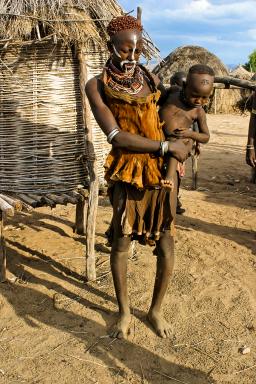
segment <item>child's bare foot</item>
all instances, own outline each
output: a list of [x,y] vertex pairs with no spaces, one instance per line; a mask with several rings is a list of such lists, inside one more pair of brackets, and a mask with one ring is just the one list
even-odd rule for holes
[[130,313],[126,313],[128,314],[120,314],[117,322],[112,329],[110,333],[110,336],[114,338],[122,339],[122,338],[126,339],[129,333],[130,329],[131,317]]
[[153,311],[149,311],[148,315],[148,319],[151,324],[155,330],[158,335],[163,338],[168,338],[170,337],[172,333],[170,325],[169,325],[160,313],[161,312]]
[[174,183],[172,179],[162,179],[161,182],[162,187],[167,188],[165,189],[170,189],[172,192],[174,189]]

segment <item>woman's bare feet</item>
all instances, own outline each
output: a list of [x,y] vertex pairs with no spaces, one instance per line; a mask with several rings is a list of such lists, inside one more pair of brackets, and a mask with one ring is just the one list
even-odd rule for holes
[[163,338],[168,338],[172,335],[172,331],[170,326],[163,317],[158,311],[149,311],[148,315],[148,319],[151,324],[155,330],[158,335]]
[[119,314],[119,318],[117,322],[113,327],[110,333],[110,336],[114,338],[122,339],[122,338],[126,339],[129,333],[130,329],[131,318],[131,314],[130,313],[127,313],[123,314]]
[[174,182],[173,180],[168,178],[169,179],[162,179],[161,181],[161,185],[163,188],[170,189],[172,192],[174,189]]

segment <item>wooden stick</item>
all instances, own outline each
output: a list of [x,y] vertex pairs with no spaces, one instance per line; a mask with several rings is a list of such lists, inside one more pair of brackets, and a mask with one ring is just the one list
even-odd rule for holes
[[234,372],[234,374],[242,373],[243,372],[251,369],[256,368],[256,363],[255,365],[248,367],[238,371]]
[[222,83],[226,85],[228,88],[230,85],[234,85],[243,88],[249,89],[256,90],[256,86],[255,82],[246,80],[244,80],[229,76],[222,77],[216,76],[214,80],[215,83]]
[[37,201],[36,201],[33,199],[24,194],[19,194],[17,195],[19,199],[23,201],[30,206],[34,208],[37,206]]
[[33,212],[33,207],[23,201],[21,201],[22,205],[22,209],[23,209],[30,213]]
[[66,199],[68,203],[75,204],[75,206],[78,202],[78,198],[76,196],[76,198],[72,196],[68,193],[64,193],[66,194],[62,194],[65,199]]
[[57,204],[66,205],[68,201],[67,197],[63,195],[58,195],[50,193],[51,194],[47,194],[46,197],[51,200],[55,203]]
[[83,198],[83,200],[79,200],[76,206],[76,217],[75,222],[74,233],[76,233],[80,235],[85,235],[86,233],[86,223],[87,215],[85,214],[87,207],[86,202]]
[[[90,180],[87,214],[86,225],[86,276],[89,282],[96,279],[95,254],[95,233],[97,210],[98,202],[99,184],[97,174],[97,167],[93,144],[93,139],[91,121],[91,113],[85,93],[85,86],[88,77],[87,75],[86,56],[83,51],[83,47],[81,46],[79,48],[78,56],[80,75],[80,89],[82,104],[83,119],[85,131],[87,133],[86,138],[88,159],[87,161]],[[85,208],[83,213],[85,216]],[[80,216],[81,218],[82,212]],[[84,218],[83,222],[85,222]]]
[[[98,201],[98,197],[99,185],[97,177],[91,182],[90,189],[90,193],[88,201],[87,218],[86,235],[86,259],[87,257],[86,267],[87,277],[89,281],[96,280],[95,256],[95,238],[96,220]],[[96,174],[97,170],[96,163],[95,161],[94,164],[89,164],[90,162],[88,164],[90,175]],[[92,175],[90,178],[92,179]]]
[[[77,200],[77,203],[80,199],[80,201],[83,200],[84,200],[84,196],[78,192],[74,191],[71,191],[67,194],[70,196],[71,196]],[[87,195],[88,197],[88,194]]]
[[252,172],[251,170],[252,174],[251,182],[255,184],[256,184],[256,168],[252,168]]
[[87,189],[78,189],[78,193],[82,195],[85,199],[87,199],[89,194]]
[[0,210],[5,213],[5,214],[10,216],[14,216],[14,208],[2,198],[0,196]]
[[184,384],[188,384],[190,383],[179,380],[164,373],[160,372],[156,370],[153,370],[153,371],[162,376],[170,379],[179,383]]
[[56,203],[49,198],[50,197],[43,196],[42,198],[42,202],[48,206],[52,208],[55,208],[56,207]]
[[0,282],[2,282],[6,281],[6,252],[4,235],[3,231],[4,227],[3,218],[3,213],[0,209]]
[[80,358],[80,357],[68,354],[64,356],[67,357],[72,357],[70,358],[76,359],[83,362],[95,364],[95,365],[100,366],[104,368],[112,369],[116,370],[118,368],[116,367],[115,367],[104,365],[92,360]]
[[32,194],[28,194],[27,196],[32,199],[36,201],[38,204],[38,205],[42,205],[43,203],[42,199],[44,198],[40,195],[34,194],[34,193]]
[[16,211],[21,211],[22,209],[22,205],[21,201],[18,200],[13,198],[14,197],[7,196],[3,194],[0,194],[0,197],[6,201],[6,202],[12,206],[13,206]]
[[193,154],[192,154],[191,158],[192,162],[192,188],[193,190],[197,190],[198,173],[198,159],[197,155]]

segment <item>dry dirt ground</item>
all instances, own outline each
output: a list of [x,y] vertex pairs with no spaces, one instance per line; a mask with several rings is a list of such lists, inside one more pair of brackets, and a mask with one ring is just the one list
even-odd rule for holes
[[[231,384],[256,384],[256,216],[256,186],[249,183],[250,170],[244,161],[244,151],[249,117],[222,115],[208,117],[211,130],[211,142],[204,148],[200,161],[199,191],[191,191],[190,161],[187,166],[188,172],[183,182],[182,200],[187,213],[177,219],[176,262],[174,275],[169,288],[164,311],[173,328],[172,339],[161,339],[156,336],[145,318],[153,287],[156,260],[149,247],[138,246],[136,256],[129,263],[129,283],[133,316],[131,334],[126,342],[108,338],[108,329],[114,321],[117,309],[109,267],[109,251],[104,234],[111,218],[111,209],[106,198],[101,198],[98,213],[96,244],[98,281],[86,285],[81,278],[84,268],[84,239],[73,234],[74,206],[60,207],[52,210],[45,208],[38,209],[33,215],[22,214],[7,222],[6,230],[9,271],[19,278],[0,285],[0,383],[55,384],[87,383],[110,384],[165,384],[170,383],[201,384],[206,383]],[[245,345],[250,347],[250,353],[243,355],[238,350]]]

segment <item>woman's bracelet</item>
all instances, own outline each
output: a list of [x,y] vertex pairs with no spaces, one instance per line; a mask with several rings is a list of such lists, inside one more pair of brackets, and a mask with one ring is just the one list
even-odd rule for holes
[[251,144],[247,144],[246,147],[246,149],[255,149],[255,146]]
[[120,133],[120,129],[117,127],[115,127],[107,136],[107,140],[110,145],[112,141],[117,134]]
[[160,149],[159,147],[160,156],[164,157],[164,155],[168,152],[169,146],[169,142],[167,141],[160,141]]

